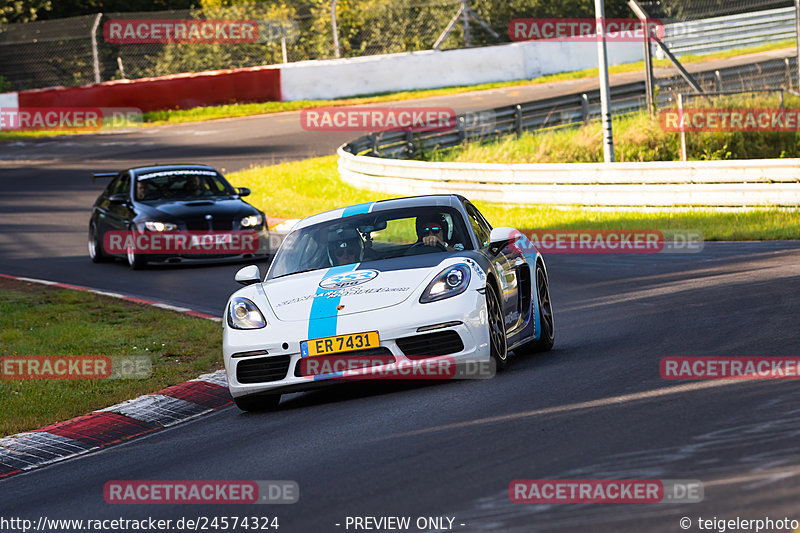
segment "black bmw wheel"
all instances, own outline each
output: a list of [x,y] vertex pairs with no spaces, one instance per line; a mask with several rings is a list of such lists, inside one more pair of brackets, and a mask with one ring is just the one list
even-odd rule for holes
[[89,228],[88,243],[88,250],[89,256],[92,262],[97,263],[108,261],[110,259],[103,253],[102,241],[97,234],[96,228],[93,223]]
[[487,283],[486,290],[487,309],[490,343],[490,350],[491,356],[495,361],[498,370],[505,368],[508,363],[508,358],[507,341],[503,316],[496,290],[493,285]]
[[130,268],[134,270],[138,270],[144,267],[146,263],[146,261],[142,254],[136,253],[135,246],[128,246],[126,249],[126,254],[127,262]]

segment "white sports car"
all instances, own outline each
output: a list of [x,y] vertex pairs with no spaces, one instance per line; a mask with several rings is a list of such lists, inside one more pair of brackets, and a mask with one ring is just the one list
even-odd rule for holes
[[223,352],[230,391],[237,405],[245,411],[277,407],[281,394],[316,388],[344,375],[340,372],[319,373],[317,364],[325,358],[359,355],[372,361],[359,370],[347,370],[347,377],[375,375],[376,370],[388,371],[413,361],[446,356],[458,362],[494,360],[499,369],[507,364],[509,352],[548,351],[554,344],[554,323],[545,264],[540,252],[518,231],[509,227],[493,228],[468,200],[458,195],[434,195],[379,201],[342,208],[311,216],[298,222],[281,245],[263,282],[255,265],[242,268],[234,278],[245,286],[229,298],[224,319]]

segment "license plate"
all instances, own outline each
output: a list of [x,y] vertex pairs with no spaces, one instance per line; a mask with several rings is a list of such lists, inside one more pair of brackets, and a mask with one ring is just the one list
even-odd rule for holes
[[379,345],[379,335],[377,331],[372,331],[360,333],[334,336],[323,338],[306,340],[300,343],[301,351],[301,355],[308,356],[325,355],[371,348],[377,348]]
[[190,246],[195,247],[215,245],[231,244],[232,240],[232,234],[226,233],[224,234],[192,235],[190,241]]

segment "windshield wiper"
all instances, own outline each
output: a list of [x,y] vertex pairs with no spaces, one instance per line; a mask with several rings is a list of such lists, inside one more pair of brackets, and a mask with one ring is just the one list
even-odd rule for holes
[[283,277],[290,275],[298,274],[312,271],[316,270],[320,270],[320,268],[308,268],[310,269],[306,269],[276,276],[270,279],[275,279]]

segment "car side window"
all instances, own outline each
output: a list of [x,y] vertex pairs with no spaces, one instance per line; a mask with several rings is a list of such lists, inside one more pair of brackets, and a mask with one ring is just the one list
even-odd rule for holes
[[120,176],[117,176],[109,183],[104,192],[104,197],[108,197],[112,195],[116,189],[120,181]]
[[466,203],[465,208],[469,217],[474,232],[479,242],[480,247],[485,247],[489,245],[489,236],[491,231],[490,227],[477,210],[472,204]]
[[128,194],[129,190],[130,178],[129,174],[125,173],[117,177],[109,186],[107,194],[109,196],[116,194]]

